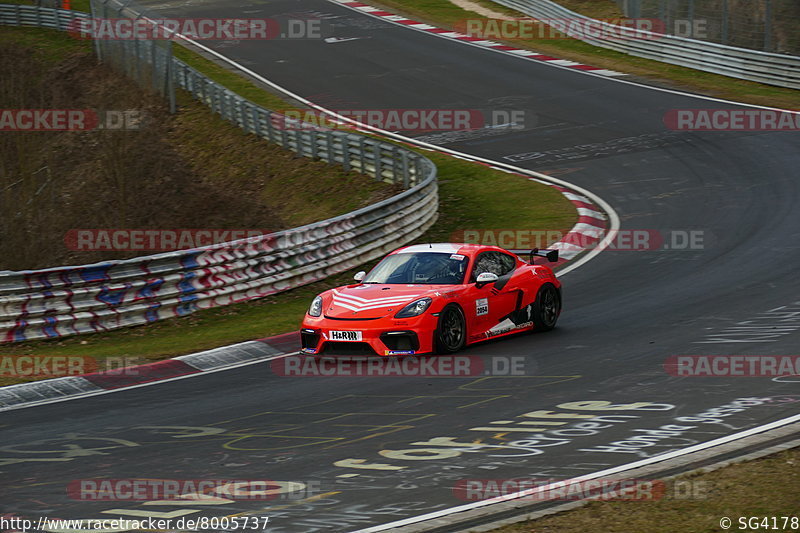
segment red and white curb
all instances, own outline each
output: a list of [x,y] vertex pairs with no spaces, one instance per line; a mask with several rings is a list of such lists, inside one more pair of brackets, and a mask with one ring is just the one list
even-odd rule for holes
[[[585,251],[599,247],[612,229],[608,215],[588,197],[566,186],[557,184],[500,166],[472,158],[464,154],[457,155],[451,152],[439,150],[410,142],[400,141],[407,145],[474,163],[498,171],[518,176],[556,189],[569,201],[574,205],[578,215],[578,220],[571,230],[558,241],[548,246],[548,249],[554,249],[559,250],[559,261],[553,266],[558,267],[571,260]],[[370,131],[368,128],[361,131]]]
[[[574,205],[578,214],[578,220],[568,233],[561,238],[558,242],[548,245],[548,249],[554,249],[559,250],[559,259],[555,266],[558,267],[571,260],[586,250],[599,246],[609,231],[608,217],[601,208],[594,204],[591,199],[572,190],[572,189],[524,174],[487,163],[466,159],[470,161],[492,169],[519,176],[526,179],[552,187],[561,192],[564,197]],[[445,152],[440,152],[447,155],[452,155]]]
[[152,363],[108,371],[74,376],[56,378],[8,386],[0,387],[0,411],[29,407],[71,399],[93,396],[118,390],[144,386],[157,382],[175,380],[197,374],[219,371],[277,358],[287,354],[296,353],[300,346],[299,331],[253,341],[249,341]]
[[328,0],[332,2],[389,22],[441,37],[466,43],[523,58],[552,65],[591,73],[597,75],[611,77],[626,76],[627,74],[550,56],[533,51],[512,46],[493,41],[478,38],[450,30],[440,28],[424,23],[410,19],[404,16],[389,12],[377,7],[351,0]]
[[608,231],[608,217],[588,198],[563,187],[551,184],[535,178],[527,178],[558,189],[576,208],[579,216],[578,221],[568,233],[559,241],[547,248],[559,250],[559,265],[574,258],[581,253],[600,244]]

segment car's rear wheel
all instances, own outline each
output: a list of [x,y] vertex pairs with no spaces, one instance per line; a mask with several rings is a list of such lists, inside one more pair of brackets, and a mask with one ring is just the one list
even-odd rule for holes
[[552,284],[545,284],[539,290],[533,306],[533,319],[536,331],[549,331],[555,328],[561,309],[561,300],[557,290]]
[[466,342],[466,321],[463,312],[459,306],[452,304],[446,307],[440,312],[437,327],[435,334],[435,345],[437,353],[453,353],[463,348]]

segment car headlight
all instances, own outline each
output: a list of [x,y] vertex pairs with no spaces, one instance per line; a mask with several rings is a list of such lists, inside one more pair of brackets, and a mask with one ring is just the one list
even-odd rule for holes
[[425,312],[432,302],[432,298],[426,297],[417,300],[407,305],[396,314],[394,318],[407,318],[417,316]]
[[323,301],[321,296],[316,296],[313,300],[310,306],[308,311],[308,315],[313,317],[317,317],[321,316],[322,312]]

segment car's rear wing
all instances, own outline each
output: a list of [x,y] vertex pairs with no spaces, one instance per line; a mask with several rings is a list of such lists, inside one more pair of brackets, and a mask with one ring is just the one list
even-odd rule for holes
[[530,257],[528,262],[533,265],[535,257],[542,257],[547,258],[549,262],[558,262],[558,250],[552,250],[546,249],[540,250],[535,248],[530,251]]

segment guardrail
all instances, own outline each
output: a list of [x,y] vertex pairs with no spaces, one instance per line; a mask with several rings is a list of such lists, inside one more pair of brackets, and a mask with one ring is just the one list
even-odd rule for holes
[[[736,78],[800,90],[800,57],[752,50],[629,28],[623,28],[581,15],[548,0],[492,0],[496,3],[519,11],[538,19],[568,19],[588,24],[599,31],[581,33],[575,36],[586,43],[636,56]],[[631,37],[627,38],[613,38],[622,32]]]
[[[177,251],[128,260],[18,272],[0,272],[0,342],[12,342],[110,330],[190,314],[196,311],[260,298],[322,279],[371,260],[422,235],[437,218],[438,194],[435,165],[428,159],[408,149],[357,134],[338,131],[292,130],[275,128],[276,121],[285,125],[286,118],[256,105],[221,86],[179,60],[173,59],[174,82],[240,127],[302,155],[317,158],[410,188],[388,199],[344,215],[294,229],[198,249]],[[0,24],[71,29],[72,21],[89,15],[71,11],[30,6],[0,4]]]

